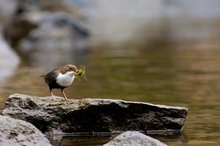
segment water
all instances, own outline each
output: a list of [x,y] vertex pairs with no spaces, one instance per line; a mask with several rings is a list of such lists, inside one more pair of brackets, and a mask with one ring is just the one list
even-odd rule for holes
[[[104,2],[98,5],[94,5],[93,9],[88,10],[93,19],[89,20],[93,33],[90,43],[89,51],[88,55],[78,56],[87,69],[87,75],[88,81],[77,81],[65,92],[71,98],[110,98],[149,102],[157,104],[161,104],[177,106],[184,106],[189,108],[189,112],[182,135],[172,136],[152,136],[172,146],[180,145],[189,146],[194,146],[209,145],[216,146],[220,145],[220,97],[220,27],[219,29],[220,22],[218,18],[205,19],[193,19],[189,17],[176,19],[176,16],[170,16],[170,11],[176,11],[170,8],[165,16],[157,16],[155,20],[150,17],[140,15],[140,18],[133,10],[127,16],[127,12],[117,16],[120,6],[116,7],[114,13],[105,13],[103,6],[110,7]],[[39,96],[47,96],[49,93],[45,83],[38,77],[42,74],[52,69],[53,67],[45,69],[28,66],[23,62],[15,71],[13,75],[6,79],[3,86],[0,87],[0,97],[1,95],[0,107],[3,108],[7,96],[15,92]],[[67,136],[57,143],[55,138],[52,143],[59,146],[80,145],[102,145],[108,141],[110,137],[73,137]],[[96,15],[101,6],[101,15]],[[61,95],[60,91],[56,91],[55,95]],[[212,13],[216,16],[216,11]]]

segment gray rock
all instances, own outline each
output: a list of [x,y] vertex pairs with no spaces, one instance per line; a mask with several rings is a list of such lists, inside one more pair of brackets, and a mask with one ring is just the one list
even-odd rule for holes
[[87,53],[87,41],[89,33],[87,28],[85,22],[69,14],[62,12],[43,12],[35,11],[33,12],[25,13],[19,16],[5,28],[5,35],[7,38],[15,48],[19,48],[19,52],[24,56],[28,56],[30,61],[31,65],[43,67],[63,65],[67,62],[71,62],[78,63],[78,58]]
[[33,12],[29,13],[25,16],[25,20],[37,26],[37,28],[33,30],[25,37],[24,37],[20,43],[20,49],[27,54],[31,54],[31,58],[34,65],[39,66],[55,66],[63,64],[67,62],[72,62],[77,63],[77,58],[79,58],[81,53],[82,55],[86,50],[88,32],[86,27],[84,23],[68,14],[60,12],[50,13]]
[[[10,76],[13,75],[14,72],[18,65],[20,61],[19,57],[17,55],[13,50],[12,52],[12,49],[5,39],[3,38],[1,28],[0,29],[0,47],[1,45],[0,52],[0,59],[1,57],[0,66],[0,83],[4,82],[5,79]],[[1,87],[3,85],[1,84],[0,84]]]
[[58,100],[53,102],[47,100],[51,97],[38,97],[26,95],[18,94],[13,94],[7,99],[6,103],[6,107],[1,114],[10,116],[16,118],[28,121],[44,132],[57,131],[66,133],[71,132],[109,132],[126,131],[131,130],[148,132],[153,131],[158,134],[165,133],[171,131],[179,132],[182,130],[183,126],[188,110],[187,108],[181,107],[176,107],[160,105],[156,105],[148,103],[140,102],[132,102],[120,100],[104,99],[93,99],[87,98],[78,100],[70,99],[66,102],[62,101],[60,96]]
[[[0,5],[0,11],[6,11],[6,13],[10,13],[10,19],[5,22],[4,29],[4,35],[10,44],[22,58],[25,58],[26,62],[33,66],[38,67],[42,67],[57,66],[65,64],[68,62],[71,62],[75,64],[81,64],[82,56],[87,55],[87,44],[89,35],[89,31],[86,25],[86,15],[76,7],[74,5],[70,5],[63,1],[57,0],[9,0],[9,2],[4,2],[0,0],[0,4],[6,4],[6,8],[2,9]],[[13,12],[7,12],[6,10],[13,1]]]
[[9,117],[3,116],[0,115],[0,122],[1,120],[0,129],[0,145],[3,146],[51,146],[50,142],[49,141],[44,134],[31,124],[27,122],[21,120],[15,119]]
[[3,23],[6,21],[8,21],[14,14],[16,10],[16,6],[17,6],[16,0],[0,0],[0,22]]
[[167,146],[167,145],[161,142],[160,141],[148,136],[136,131],[129,131],[125,132],[119,135],[107,143],[102,146]]

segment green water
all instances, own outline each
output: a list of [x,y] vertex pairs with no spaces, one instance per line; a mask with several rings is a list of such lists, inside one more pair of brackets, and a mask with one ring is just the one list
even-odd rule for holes
[[[143,27],[138,31],[134,35],[129,41],[107,42],[92,44],[88,47],[89,53],[84,56],[79,56],[82,64],[86,65],[88,81],[75,81],[73,85],[65,91],[69,98],[109,98],[148,102],[175,106],[183,106],[189,108],[189,114],[188,114],[182,135],[164,137],[153,136],[172,146],[180,145],[193,146],[216,146],[220,145],[220,77],[220,36],[219,21],[212,24],[203,24],[197,25],[197,23],[179,28],[172,25],[165,25],[154,31],[155,35],[149,36],[149,27]],[[44,73],[52,69],[54,67],[49,67],[45,69],[28,66],[26,62],[22,62],[11,77],[7,78],[0,88],[0,92],[1,100],[0,105],[3,109],[6,98],[11,94],[15,92],[39,96],[47,96],[49,93],[46,85],[39,76]],[[59,141],[53,140],[52,143],[57,146],[88,145],[102,145],[108,141],[110,137],[65,137]],[[56,91],[55,95],[61,95],[60,91]]]

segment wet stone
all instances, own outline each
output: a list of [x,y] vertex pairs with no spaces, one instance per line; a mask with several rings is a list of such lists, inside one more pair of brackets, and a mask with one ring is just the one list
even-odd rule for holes
[[148,136],[141,133],[137,131],[129,131],[125,132],[119,135],[107,143],[102,146],[167,146],[167,145],[161,142],[160,141]]

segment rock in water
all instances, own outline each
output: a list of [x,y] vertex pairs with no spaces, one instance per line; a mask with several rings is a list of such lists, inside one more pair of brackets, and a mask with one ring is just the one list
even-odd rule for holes
[[135,131],[129,131],[125,132],[116,137],[107,143],[102,146],[167,146],[167,145],[161,142],[160,141],[143,134],[139,132]]
[[147,132],[154,131],[158,134],[171,131],[179,132],[182,130],[183,126],[188,110],[187,108],[181,107],[174,107],[170,106],[156,105],[148,103],[140,102],[133,102],[120,100],[104,99],[91,99],[89,98],[77,100],[71,99],[65,102],[60,100],[53,102],[49,101],[49,97],[36,97],[27,95],[17,94],[13,94],[7,99],[6,103],[6,107],[1,114],[28,121],[44,132],[50,132],[54,130],[56,131],[65,132],[109,132],[126,131],[130,130],[135,131],[142,131]]
[[61,12],[42,12],[35,11],[31,12],[25,13],[16,17],[10,24],[5,27],[4,33],[6,37],[14,48],[17,48],[19,53],[29,57],[31,65],[43,67],[47,67],[52,65],[57,66],[63,64],[67,62],[78,62],[79,57],[86,54],[89,34],[89,30],[87,27],[86,22],[67,13]]
[[[8,77],[14,74],[14,72],[18,65],[20,61],[20,60],[17,54],[15,53],[7,42],[2,35],[2,31],[0,26],[0,28],[0,58],[1,58],[0,65],[0,82],[4,81]],[[1,83],[0,86],[2,85]],[[0,4],[1,5],[1,1]],[[0,7],[1,9],[1,6]]]
[[1,120],[0,129],[0,145],[3,146],[51,146],[50,142],[49,141],[44,134],[31,124],[27,122],[0,115],[0,122]]

